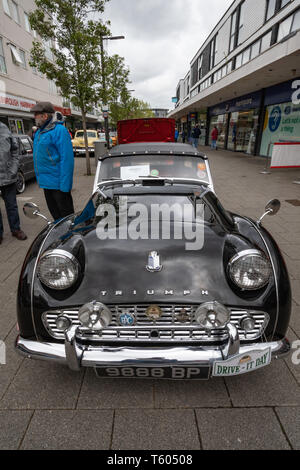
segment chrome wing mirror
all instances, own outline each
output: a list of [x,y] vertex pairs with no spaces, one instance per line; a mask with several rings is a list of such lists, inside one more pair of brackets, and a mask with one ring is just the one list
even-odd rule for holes
[[39,208],[36,204],[32,203],[25,203],[23,207],[23,212],[25,216],[31,219],[35,219],[39,217],[43,218],[48,224],[52,224],[51,223],[44,215],[40,213],[40,209]]
[[275,216],[279,211],[281,207],[281,202],[277,199],[273,199],[275,200],[271,200],[267,205],[265,209],[265,213],[262,216],[257,222],[258,225],[261,225],[262,220],[268,215],[271,216]]

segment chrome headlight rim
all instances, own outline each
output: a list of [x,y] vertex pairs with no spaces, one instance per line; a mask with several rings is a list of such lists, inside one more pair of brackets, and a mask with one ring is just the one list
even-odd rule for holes
[[[47,250],[40,256],[37,267],[37,276],[42,284],[48,288],[52,290],[64,291],[74,286],[77,281],[79,277],[80,271],[80,265],[78,261],[74,255],[64,250],[60,249],[55,249],[51,250]],[[74,280],[67,286],[54,286],[41,275],[40,269],[41,265],[40,266],[41,261],[47,258],[51,258],[52,257],[60,257],[66,260],[71,262],[73,266],[75,275]]]
[[[269,284],[271,278],[272,272],[272,266],[271,262],[264,252],[256,249],[249,249],[241,251],[233,256],[230,260],[227,267],[227,271],[229,278],[234,285],[234,286],[238,288],[242,291],[247,291],[252,292],[257,291],[265,287]],[[269,275],[265,282],[258,286],[242,286],[237,283],[233,275],[232,269],[235,263],[243,258],[246,259],[253,256],[258,258],[268,263],[269,267]]]

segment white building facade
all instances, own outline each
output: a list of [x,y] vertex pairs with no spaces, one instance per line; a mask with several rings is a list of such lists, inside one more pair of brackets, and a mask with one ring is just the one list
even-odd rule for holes
[[[56,109],[66,116],[69,127],[80,127],[81,123],[80,113],[75,109],[71,109],[70,105],[63,100],[54,82],[49,80],[43,75],[29,65],[33,39],[39,39],[36,33],[31,29],[28,16],[36,7],[34,0],[0,0],[0,120],[9,126],[12,132],[30,134],[34,121],[34,116],[30,111],[37,101],[50,101]],[[96,111],[88,117],[89,127],[97,127],[99,117]],[[53,60],[50,43],[44,43],[47,58]]]
[[211,132],[215,125],[218,130],[218,147],[255,155],[271,155],[273,142],[300,142],[300,0],[235,0],[190,62],[190,69],[179,83],[176,91],[177,101],[176,107],[169,115],[177,120],[179,126],[189,135],[196,123],[201,124],[202,132],[201,143],[209,145],[211,141]]

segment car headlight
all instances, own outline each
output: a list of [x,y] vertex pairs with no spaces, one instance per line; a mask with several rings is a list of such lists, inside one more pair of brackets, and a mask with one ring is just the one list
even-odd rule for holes
[[48,287],[52,289],[63,290],[72,286],[78,278],[79,272],[79,263],[73,255],[63,250],[57,250],[46,251],[40,258],[37,268],[37,274],[41,282]]
[[228,268],[230,279],[240,288],[244,290],[256,290],[265,286],[269,281],[272,270],[270,262],[263,253],[257,250],[246,250],[237,254],[230,260]]

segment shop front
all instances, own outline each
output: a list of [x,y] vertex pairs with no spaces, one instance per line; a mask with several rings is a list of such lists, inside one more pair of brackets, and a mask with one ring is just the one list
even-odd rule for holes
[[265,100],[265,116],[260,148],[260,155],[265,156],[270,156],[272,155],[274,143],[291,143],[300,142],[300,106],[299,97],[300,93],[295,93],[297,82],[300,83],[299,78],[270,88],[266,89]]
[[218,148],[241,152],[254,155],[259,131],[259,121],[262,92],[258,92],[241,97],[234,100],[228,101],[214,107],[208,109],[209,120],[209,135],[206,143],[211,144],[211,136],[215,126],[218,131],[218,137],[217,144]]
[[36,104],[36,101],[0,92],[0,120],[8,126],[12,133],[17,134],[27,134],[31,135],[32,127],[34,125],[34,121],[33,116],[30,112],[31,108]]

